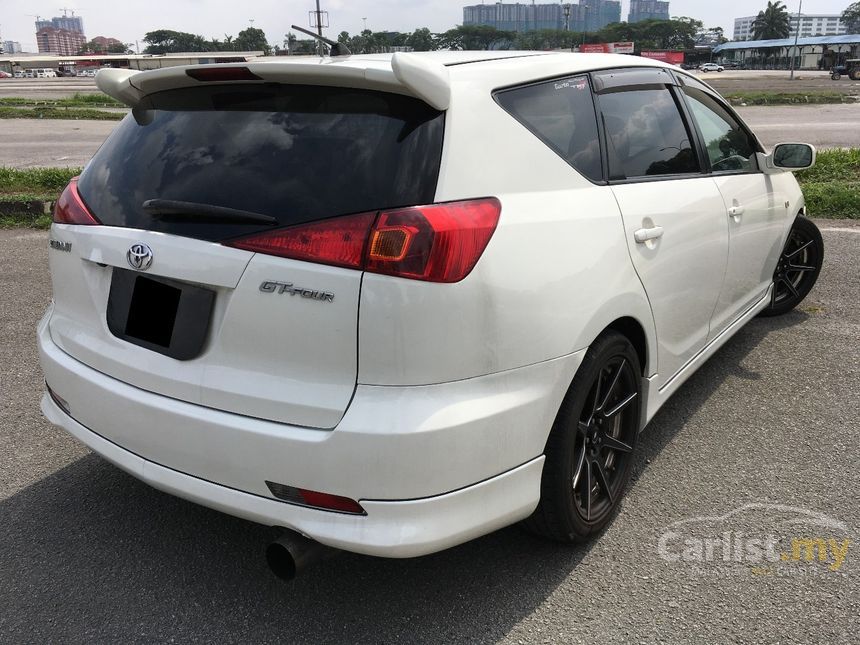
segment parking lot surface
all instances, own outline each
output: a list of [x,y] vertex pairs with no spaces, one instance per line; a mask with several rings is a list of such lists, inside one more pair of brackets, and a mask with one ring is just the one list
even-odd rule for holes
[[[512,527],[445,552],[413,560],[385,560],[346,554],[322,563],[291,584],[280,583],[264,566],[263,547],[276,531],[202,508],[151,489],[95,456],[42,418],[37,406],[44,386],[37,362],[34,328],[50,298],[46,233],[22,230],[0,231],[0,465],[0,642],[367,642],[378,643],[501,642],[856,643],[860,612],[858,534],[860,523],[860,341],[860,225],[842,221],[819,221],[827,249],[820,281],[800,310],[780,318],[753,320],[692,377],[653,420],[642,439],[633,482],[617,518],[593,544],[573,547],[549,543]],[[842,559],[752,563],[678,556],[679,538],[673,538],[666,555],[666,539],[705,517],[724,516],[713,535],[800,537],[849,540]],[[792,506],[795,520],[778,515]],[[815,525],[811,516],[830,518]]]

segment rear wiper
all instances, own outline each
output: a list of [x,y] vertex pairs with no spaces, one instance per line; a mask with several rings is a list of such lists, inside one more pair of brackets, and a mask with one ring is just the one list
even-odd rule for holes
[[161,199],[149,199],[142,204],[142,209],[156,219],[164,219],[173,220],[180,219],[203,223],[256,223],[272,225],[278,224],[278,220],[274,217],[259,213],[200,203]]

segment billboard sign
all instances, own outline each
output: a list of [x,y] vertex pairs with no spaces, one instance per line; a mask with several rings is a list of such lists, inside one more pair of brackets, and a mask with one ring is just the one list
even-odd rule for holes
[[615,42],[613,43],[609,43],[610,49],[610,53],[623,54],[634,54],[634,42]]
[[613,42],[611,43],[600,43],[584,44],[580,46],[579,51],[582,53],[607,53],[630,54],[634,52],[634,42]]
[[642,51],[640,55],[646,58],[657,60],[671,64],[678,65],[684,62],[684,52],[680,51],[668,51],[662,50],[660,51]]

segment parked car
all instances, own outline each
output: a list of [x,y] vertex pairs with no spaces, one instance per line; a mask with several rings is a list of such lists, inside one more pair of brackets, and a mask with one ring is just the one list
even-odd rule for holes
[[708,72],[724,72],[724,67],[715,63],[704,63],[699,67],[700,71],[707,73]]
[[12,78],[13,76],[12,74],[4,71],[0,70],[0,78]]
[[174,495],[286,531],[266,552],[274,572],[286,579],[329,547],[380,556],[412,557],[445,549],[516,522],[562,543],[591,539],[611,520],[628,483],[642,428],[689,376],[754,316],[783,314],[799,304],[816,282],[824,254],[820,232],[805,215],[804,198],[791,171],[813,165],[816,151],[806,144],[780,144],[769,154],[726,101],[690,74],[656,61],[626,56],[453,51],[340,59],[174,67],[148,72],[106,68],[97,75],[98,88],[133,108],[56,203],[49,252],[54,298],[37,330],[46,390],[41,406],[47,418],[134,476]]
[[40,68],[34,70],[34,74],[36,78],[54,78],[58,76],[55,70],[50,68]]
[[25,72],[20,70],[17,70],[13,72],[14,79],[15,78],[24,78],[25,76]]

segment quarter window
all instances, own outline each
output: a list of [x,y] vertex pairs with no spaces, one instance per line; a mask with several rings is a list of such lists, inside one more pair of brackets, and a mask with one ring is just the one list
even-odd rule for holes
[[754,172],[758,170],[755,157],[757,146],[755,142],[732,115],[711,96],[700,90],[686,86],[684,90],[692,116],[702,135],[713,172]]
[[690,137],[679,110],[671,93],[667,87],[641,86],[628,86],[599,95],[599,104],[606,133],[611,179],[619,179],[691,173],[696,173],[700,170]]
[[503,108],[578,171],[593,181],[603,180],[598,132],[591,90],[587,76],[576,76],[541,83],[497,93],[496,100]]

